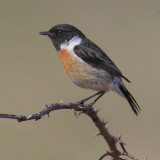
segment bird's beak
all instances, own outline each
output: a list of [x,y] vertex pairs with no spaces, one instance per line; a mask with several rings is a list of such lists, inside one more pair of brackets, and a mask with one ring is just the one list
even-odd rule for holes
[[41,35],[46,35],[51,36],[52,34],[48,31],[45,31],[43,32],[38,33]]

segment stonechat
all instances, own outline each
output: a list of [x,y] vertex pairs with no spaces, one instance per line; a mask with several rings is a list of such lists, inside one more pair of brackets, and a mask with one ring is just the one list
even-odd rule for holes
[[79,102],[82,103],[96,96],[98,97],[91,103],[93,104],[102,96],[108,91],[112,90],[116,92],[127,100],[131,107],[133,111],[137,116],[140,111],[140,107],[134,98],[131,94],[127,89],[122,80],[123,79],[130,82],[122,73],[114,63],[105,53],[105,52],[94,43],[85,36],[80,30],[73,26],[68,24],[60,24],[53,27],[48,31],[40,32],[41,35],[46,35],[50,38],[58,53],[59,58],[63,67],[67,74],[69,76],[73,83],[80,87],[93,90],[98,91],[97,93]]

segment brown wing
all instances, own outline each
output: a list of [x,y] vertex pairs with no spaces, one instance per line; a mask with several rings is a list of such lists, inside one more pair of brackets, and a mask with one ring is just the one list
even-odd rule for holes
[[120,77],[124,78],[127,82],[131,82],[124,76],[123,76],[121,72],[111,59],[96,45],[92,42],[87,39],[79,45],[75,46],[74,51],[75,54],[83,60],[83,61],[88,63],[94,67],[97,67],[102,69],[106,71],[111,74],[111,75]]

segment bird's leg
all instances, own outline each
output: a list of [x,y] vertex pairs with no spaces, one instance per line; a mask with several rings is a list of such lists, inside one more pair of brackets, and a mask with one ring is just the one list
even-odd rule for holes
[[99,99],[105,94],[105,91],[100,91],[102,92],[98,94],[101,94],[92,102],[89,104],[91,105],[95,104],[98,100]]
[[[93,104],[106,92],[100,91],[95,94],[82,100],[79,102],[77,103],[84,104],[84,102],[85,102],[90,99],[100,94],[100,96],[95,99]],[[98,99],[97,100],[97,98],[98,98]],[[96,100],[96,101],[95,102],[95,100]]]

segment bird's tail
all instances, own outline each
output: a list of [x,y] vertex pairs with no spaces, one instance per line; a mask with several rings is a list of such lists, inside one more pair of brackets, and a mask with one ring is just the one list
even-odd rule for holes
[[117,92],[122,96],[126,98],[126,99],[130,105],[133,111],[137,116],[138,114],[139,112],[140,114],[140,110],[141,110],[138,104],[134,98],[131,94],[127,89],[125,86],[121,85],[119,85],[118,90]]

